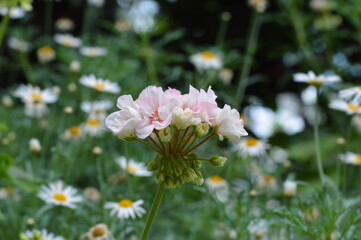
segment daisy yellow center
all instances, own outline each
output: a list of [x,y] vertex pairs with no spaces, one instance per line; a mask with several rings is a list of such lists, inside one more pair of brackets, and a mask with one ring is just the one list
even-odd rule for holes
[[100,125],[100,121],[99,120],[95,118],[90,118],[92,119],[88,119],[86,123],[88,125],[93,126],[96,127],[94,126],[99,126]]
[[62,193],[55,193],[53,196],[54,199],[58,201],[63,202],[67,201],[67,197]]
[[272,182],[274,178],[273,177],[272,175],[267,174],[263,176],[263,180],[267,183],[268,183]]
[[69,131],[71,135],[80,135],[81,131],[79,127],[75,126],[73,126],[69,128]]
[[71,46],[73,42],[73,39],[70,37],[68,36],[63,39],[63,44],[67,46]]
[[99,56],[98,55],[98,50],[96,49],[90,49],[89,51],[89,55],[93,57]]
[[135,174],[137,172],[137,168],[131,165],[128,165],[127,167],[127,171],[130,173]]
[[95,88],[99,90],[104,90],[105,88],[105,84],[101,82],[96,82],[95,84]]
[[31,99],[35,101],[37,101],[41,100],[41,94],[39,93],[31,93]]
[[356,165],[357,164],[361,164],[361,155],[356,155],[355,160]]
[[119,207],[125,208],[129,208],[133,207],[133,202],[128,199],[124,199],[122,200],[118,203]]
[[309,84],[317,87],[321,86],[324,82],[319,80],[317,77],[313,79],[314,80],[309,81]]
[[213,176],[210,178],[212,182],[214,182],[219,183],[223,181],[222,177],[216,175],[214,176]]
[[202,58],[207,59],[205,60],[210,60],[215,58],[215,54],[209,51],[205,51],[201,53]]
[[14,190],[13,189],[12,187],[6,187],[5,189],[6,193],[10,195],[11,194],[12,194]]
[[252,147],[257,145],[258,144],[258,140],[254,138],[249,138],[246,140],[246,144],[248,147]]
[[360,106],[359,105],[349,104],[348,105],[348,109],[354,111],[359,110]]
[[99,237],[104,235],[105,234],[105,230],[104,227],[98,226],[99,227],[95,227],[92,231],[92,236],[95,237]]
[[358,89],[358,91],[361,91],[361,86],[359,86]]
[[45,46],[41,48],[40,47],[40,51],[41,55],[49,56],[52,55],[53,51],[52,48],[49,47],[49,46]]
[[357,117],[358,122],[360,122],[361,124],[361,115]]

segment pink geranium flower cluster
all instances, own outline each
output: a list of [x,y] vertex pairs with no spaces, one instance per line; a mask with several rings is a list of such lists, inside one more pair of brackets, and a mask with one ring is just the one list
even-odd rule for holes
[[[121,139],[128,140],[135,140],[145,145],[158,153],[156,159],[150,162],[148,166],[148,170],[153,172],[157,171],[157,181],[165,183],[166,187],[175,187],[180,186],[185,182],[192,182],[200,185],[204,182],[201,174],[198,169],[202,166],[201,160],[210,162],[213,166],[223,166],[226,158],[217,156],[210,159],[200,158],[193,151],[212,137],[217,135],[221,141],[225,138],[232,140],[238,140],[242,136],[247,135],[243,122],[237,110],[226,105],[222,108],[218,107],[216,101],[217,97],[210,86],[207,91],[202,90],[198,90],[190,86],[188,94],[182,94],[178,90],[170,88],[163,92],[162,87],[149,86],[140,93],[138,99],[134,100],[131,95],[125,95],[118,97],[117,106],[120,110],[109,115],[105,121],[105,125],[115,134]],[[145,142],[144,139],[149,139],[150,143]],[[209,128],[213,129],[209,134]]]

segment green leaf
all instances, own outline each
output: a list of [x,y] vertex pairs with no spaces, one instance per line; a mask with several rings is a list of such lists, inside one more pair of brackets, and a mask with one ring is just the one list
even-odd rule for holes
[[11,156],[1,153],[0,154],[0,179],[3,178],[8,177],[8,169],[13,163],[13,158]]

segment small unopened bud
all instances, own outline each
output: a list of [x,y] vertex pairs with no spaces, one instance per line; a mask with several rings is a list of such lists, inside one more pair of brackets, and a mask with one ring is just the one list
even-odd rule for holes
[[286,197],[290,197],[290,198],[295,196],[296,195],[297,183],[293,181],[288,180],[284,182],[284,196]]
[[195,126],[195,133],[196,137],[201,138],[202,138],[207,135],[207,134],[209,130],[209,124],[207,123],[201,123]]
[[229,85],[230,84],[234,74],[232,70],[228,68],[224,68],[219,72],[219,76],[221,80],[225,85]]
[[166,187],[169,188],[175,188],[176,187],[175,183],[172,179],[168,178],[167,177],[164,181]]
[[214,156],[216,157],[212,157],[209,161],[212,165],[213,166],[218,167],[222,167],[225,163],[227,160],[227,158],[219,156]]
[[193,112],[192,110],[188,108],[184,109],[179,107],[175,107],[177,108],[174,108],[172,116],[172,124],[179,130],[184,130],[188,127],[192,125]]
[[69,68],[70,71],[74,73],[78,73],[80,70],[81,69],[81,65],[79,61],[74,60],[74,61],[71,62]]
[[71,92],[75,92],[77,89],[77,87],[75,83],[70,83],[68,86],[68,91]]
[[147,169],[149,171],[154,171],[158,169],[158,161],[154,160],[153,160],[148,164]]
[[92,153],[95,155],[99,155],[102,154],[102,148],[98,146],[96,146],[92,149]]
[[22,233],[19,235],[19,239],[22,240],[29,240],[29,238],[23,233]]
[[29,227],[33,227],[35,224],[35,220],[32,218],[28,218],[30,219],[27,219],[26,223]]
[[169,126],[160,130],[159,131],[159,137],[161,142],[165,143],[169,143],[171,141],[172,137],[172,135],[170,127]]
[[58,95],[59,93],[60,95],[61,89],[59,86],[53,86],[51,90],[52,90],[53,93]]
[[185,180],[185,181],[190,182],[194,180],[196,177],[197,179],[197,176],[195,172],[192,168],[187,168],[183,174],[183,176]]
[[340,137],[340,138],[337,139],[337,143],[340,145],[344,145],[346,141],[345,140],[345,139]]
[[257,196],[257,191],[255,190],[251,190],[249,193],[249,195],[253,197],[256,196]]
[[226,11],[224,12],[222,12],[221,17],[222,20],[227,22],[228,20],[229,22],[232,16],[230,12]]
[[72,114],[73,112],[73,108],[69,106],[68,106],[64,108],[64,113],[67,114]]
[[202,162],[200,160],[196,160],[195,162],[194,160],[194,165],[196,169],[200,169],[202,166]]
[[201,185],[205,182],[204,181],[203,177],[198,177],[194,179],[193,182],[194,183],[200,186]]
[[157,183],[163,182],[165,178],[164,173],[161,171],[159,171],[156,176],[156,179]]
[[41,146],[39,140],[35,138],[31,138],[33,139],[30,139],[29,144],[29,148],[30,152],[35,153],[39,153],[41,150]]
[[287,160],[283,162],[283,166],[288,168],[289,167],[292,165],[291,161]]
[[7,95],[4,95],[2,98],[2,103],[5,107],[9,108],[13,106],[13,101],[11,97]]

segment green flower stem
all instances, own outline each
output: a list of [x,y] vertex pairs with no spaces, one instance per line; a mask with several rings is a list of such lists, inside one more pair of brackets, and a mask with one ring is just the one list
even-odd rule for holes
[[19,55],[19,59],[20,65],[23,70],[26,77],[29,83],[36,85],[35,80],[35,78],[30,64],[29,61],[27,53],[21,53],[20,51]]
[[10,18],[10,11],[8,11],[6,15],[3,18],[1,22],[0,31],[0,47],[1,49],[2,42],[8,25]]
[[53,1],[51,0],[50,1],[46,1],[45,24],[46,24],[45,27],[46,34],[49,36],[51,35],[52,17],[53,5]]
[[135,141],[137,141],[150,148],[160,154],[162,154],[160,151],[151,145],[137,138],[135,138]]
[[156,141],[150,136],[147,137],[151,140],[150,141],[154,142],[152,143],[157,146],[160,152],[164,153],[164,149],[162,149]]
[[149,79],[150,79],[150,84],[155,85],[159,85],[159,82],[157,78],[157,74],[154,62],[153,59],[154,61],[152,54],[150,50],[149,43],[149,37],[145,35],[142,35],[141,37],[143,46],[144,54],[145,61]]
[[154,131],[160,144],[161,144],[163,150],[166,151],[166,148],[162,141],[160,139],[159,134],[157,130]]
[[147,221],[142,234],[141,240],[147,240],[150,230],[156,214],[163,195],[165,190],[165,186],[164,183],[161,183],[158,188],[156,195],[153,202],[151,210],[148,216]]
[[225,37],[227,30],[229,21],[224,21],[226,20],[221,19],[221,21],[217,36],[216,41],[216,45],[220,47],[222,47],[224,42]]
[[318,169],[322,185],[324,185],[324,173],[322,163],[321,155],[320,151],[319,134],[319,114],[317,106],[318,108],[319,91],[319,87],[317,87],[317,94],[315,106],[314,121],[314,134],[315,148],[317,164]]
[[248,37],[247,43],[246,54],[244,58],[241,70],[241,74],[237,87],[236,93],[233,104],[236,108],[237,109],[239,109],[241,105],[244,95],[246,87],[247,87],[248,79],[252,64],[254,55],[256,50],[258,36],[261,23],[261,15],[256,12],[254,12],[252,17],[251,28]]
[[185,150],[181,155],[185,156],[186,155],[190,152],[197,148],[203,144],[216,134],[213,133],[212,131],[212,133],[199,143],[193,147],[188,150]]

